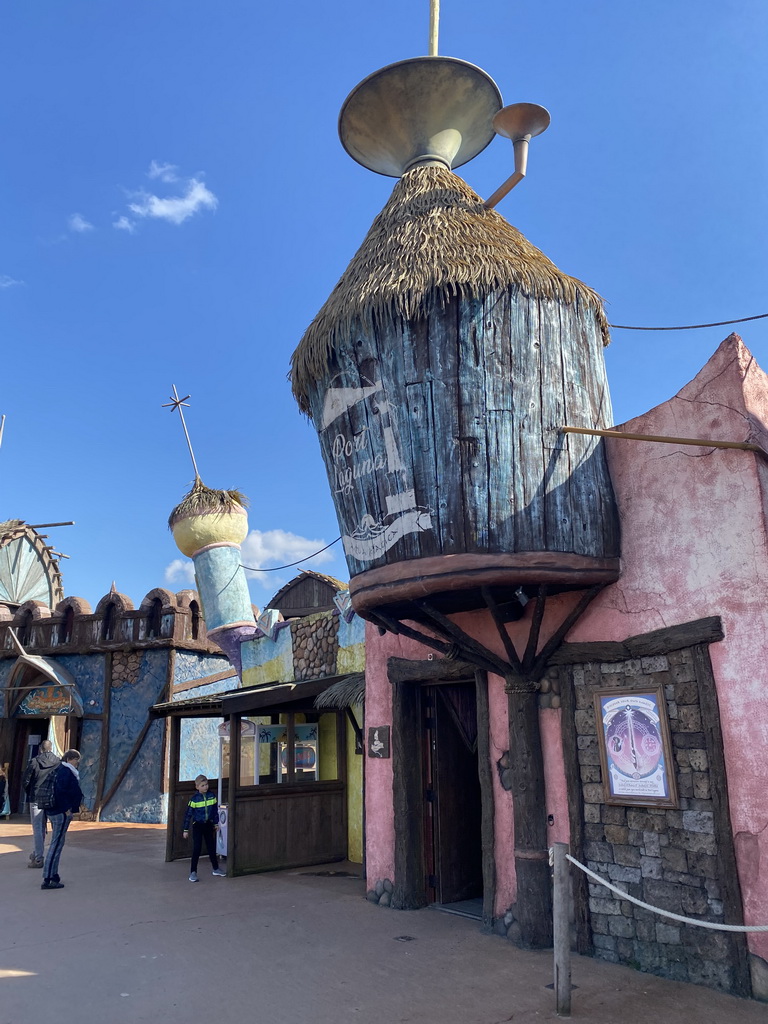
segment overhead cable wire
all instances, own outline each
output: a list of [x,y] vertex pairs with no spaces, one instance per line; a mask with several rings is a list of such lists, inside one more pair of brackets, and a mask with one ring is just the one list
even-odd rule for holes
[[609,324],[610,329],[620,329],[644,331],[664,331],[687,330],[723,326],[761,319],[768,317],[768,313],[754,316],[718,322],[710,323],[668,327],[664,326],[657,327],[643,326],[634,326]]
[[263,572],[276,571],[293,567],[313,558],[330,548],[341,540],[341,535],[332,542],[314,553],[292,563],[280,566],[267,568],[256,568],[245,565],[241,563],[241,567],[249,571],[258,572]]

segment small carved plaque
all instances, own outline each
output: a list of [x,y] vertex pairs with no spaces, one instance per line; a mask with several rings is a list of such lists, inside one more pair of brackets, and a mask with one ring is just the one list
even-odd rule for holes
[[368,728],[368,754],[369,758],[375,758],[384,759],[390,757],[390,726],[381,726]]

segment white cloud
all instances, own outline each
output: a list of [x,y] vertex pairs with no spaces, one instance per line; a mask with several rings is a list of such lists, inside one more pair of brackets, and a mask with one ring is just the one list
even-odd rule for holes
[[192,584],[194,586],[195,581],[194,572],[194,563],[190,560],[178,558],[172,561],[166,568],[164,574],[165,582],[172,584],[179,582]]
[[177,225],[204,209],[216,209],[219,200],[206,186],[203,182],[193,177],[187,182],[185,193],[180,196],[163,198],[142,191],[135,194],[136,202],[129,204],[129,209],[137,216],[161,219]]
[[84,233],[93,230],[94,226],[89,222],[79,213],[73,213],[68,220],[68,225],[71,231],[78,233]]
[[117,220],[113,222],[113,227],[117,229],[126,231],[131,234],[135,232],[136,226],[135,222],[131,220],[125,215],[120,215]]
[[159,179],[164,182],[173,182],[178,180],[177,170],[177,166],[172,164],[166,163],[161,164],[152,159],[147,176],[151,179]]
[[8,275],[0,275],[0,289],[9,288],[15,286],[22,285],[24,282],[13,278]]
[[[259,569],[263,566],[268,568],[275,565],[285,565],[306,558],[325,546],[327,542],[321,539],[308,539],[280,529],[267,531],[251,530],[242,545],[242,563],[253,569]],[[279,582],[271,572],[250,572],[246,571],[247,577],[258,581],[265,589],[275,590]],[[329,549],[295,567],[296,575],[302,569],[330,561],[335,557]],[[287,577],[292,578],[293,574],[289,572]]]

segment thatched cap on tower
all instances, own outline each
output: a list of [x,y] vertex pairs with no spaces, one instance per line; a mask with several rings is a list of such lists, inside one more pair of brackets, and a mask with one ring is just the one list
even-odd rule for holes
[[303,411],[308,412],[307,388],[325,373],[331,352],[352,330],[355,323],[365,326],[395,318],[416,320],[455,295],[477,299],[496,290],[514,287],[526,295],[572,304],[581,303],[594,312],[605,344],[609,342],[608,326],[600,296],[580,281],[565,274],[496,211],[484,208],[482,199],[459,177],[443,167],[418,166],[404,174],[322,309],[309,326],[291,359],[291,377],[294,395]]

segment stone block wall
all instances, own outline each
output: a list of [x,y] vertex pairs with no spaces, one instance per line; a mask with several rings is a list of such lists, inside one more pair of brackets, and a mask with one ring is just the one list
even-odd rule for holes
[[[730,827],[713,799],[713,786],[725,787],[725,778],[713,778],[713,766],[712,735],[704,730],[693,648],[619,662],[591,663],[571,666],[576,741],[583,814],[583,856],[588,867],[645,903],[682,915],[720,923],[725,921],[722,881],[733,851]],[[595,955],[677,980],[703,984],[725,991],[739,991],[743,940],[727,933],[681,924],[638,907],[589,880],[588,909]],[[593,695],[595,690],[610,688],[638,690],[662,685],[670,726],[679,805],[675,810],[605,804]]]
[[294,676],[295,680],[305,680],[336,674],[338,643],[337,635],[338,629],[338,616],[331,613],[318,613],[320,614],[290,621],[293,646],[293,656]]

